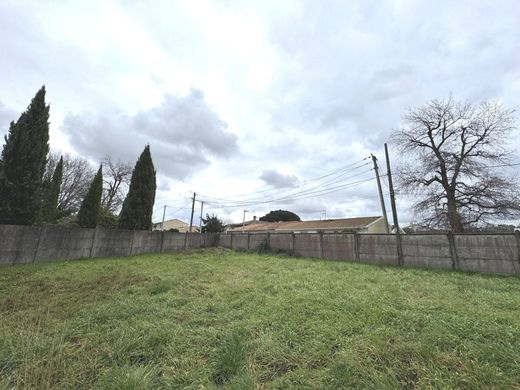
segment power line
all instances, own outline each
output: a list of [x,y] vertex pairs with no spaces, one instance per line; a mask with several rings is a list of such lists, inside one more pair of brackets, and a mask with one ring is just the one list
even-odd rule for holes
[[[334,174],[338,176],[336,176],[320,183],[312,187],[307,187],[311,184],[310,182],[296,188],[281,191],[279,194],[272,194],[279,197],[274,199],[275,200],[284,199],[309,193],[313,193],[313,191],[322,187],[325,187],[332,184],[337,184],[342,182],[364,174],[371,171],[371,169],[363,171],[357,174],[338,180],[340,178],[351,172],[370,164],[369,162],[357,166],[351,169],[347,172],[343,172],[338,175],[338,174],[342,170],[336,170],[333,172],[322,176],[319,178],[329,177]],[[253,204],[261,204],[266,203],[265,196],[245,199],[228,199],[212,197],[204,195],[201,195],[205,202],[211,204],[219,203],[223,204],[227,203],[239,206],[240,204],[245,206]],[[294,192],[294,190],[300,188],[303,190]]]
[[245,207],[255,205],[266,204],[280,202],[285,202],[304,199],[320,196],[322,196],[359,185],[376,179],[374,178],[367,178],[359,181],[344,184],[337,186],[324,189],[307,192],[298,196],[291,196],[283,197],[275,199],[266,200],[255,202],[235,204],[221,204],[209,202],[209,203],[216,208],[228,208]]
[[[290,191],[310,185],[312,182],[321,180],[328,177],[341,173],[337,178],[344,176],[349,172],[352,172],[370,163],[363,163],[368,157],[356,162],[348,164],[338,169],[332,171],[323,175],[321,175],[311,179],[305,180],[303,184],[298,186],[280,190],[281,189],[273,188],[237,195],[237,199],[228,199],[209,196],[201,194],[199,196],[207,201],[215,201],[233,203],[250,202],[263,199],[257,195],[272,192],[285,192]],[[323,185],[334,180],[335,179],[330,179],[319,185]],[[254,197],[246,197],[249,195]],[[239,199],[244,196],[246,198]]]

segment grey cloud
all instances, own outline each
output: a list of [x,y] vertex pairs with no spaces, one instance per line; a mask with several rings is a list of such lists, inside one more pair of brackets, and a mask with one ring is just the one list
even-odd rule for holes
[[294,187],[299,182],[298,177],[291,175],[287,175],[280,173],[275,170],[264,170],[259,178],[265,182],[266,184],[271,186],[275,188],[281,188]]
[[458,97],[478,100],[499,95],[518,79],[520,36],[517,26],[517,3],[503,0],[496,5],[477,1],[468,13],[467,7],[453,3],[448,8],[429,3],[353,2],[332,2],[325,7],[315,1],[302,1],[300,11],[291,16],[292,20],[281,20],[273,25],[271,38],[285,60],[290,73],[281,75],[271,93],[279,102],[272,114],[274,125],[291,125],[306,133],[327,132],[346,133],[351,142],[357,141],[369,147],[380,145],[391,129],[397,127],[401,118],[408,108],[419,105],[427,100],[452,93]]
[[203,92],[196,90],[192,90],[187,96],[180,97],[168,95],[161,105],[138,113],[134,116],[121,114],[77,115],[67,115],[62,126],[62,131],[68,135],[72,146],[80,153],[94,159],[101,159],[106,153],[130,162],[135,160],[146,143],[150,143],[157,172],[172,178],[183,179],[210,163],[210,157],[227,158],[238,152],[237,136],[227,131],[227,124],[221,120],[216,112],[205,102]]

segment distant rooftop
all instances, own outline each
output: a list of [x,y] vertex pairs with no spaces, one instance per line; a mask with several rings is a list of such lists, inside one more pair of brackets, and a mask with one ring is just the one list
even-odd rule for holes
[[301,221],[275,222],[268,222],[260,221],[242,226],[235,226],[227,230],[230,232],[255,232],[266,231],[281,232],[304,231],[337,231],[362,229],[383,218],[379,216],[373,217],[362,217],[354,218],[332,219],[323,220]]

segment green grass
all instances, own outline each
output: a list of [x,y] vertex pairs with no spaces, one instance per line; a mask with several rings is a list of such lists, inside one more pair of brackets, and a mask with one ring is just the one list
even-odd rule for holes
[[0,267],[0,388],[69,389],[95,388],[104,389],[208,388],[245,389],[264,388],[375,388],[488,388],[520,389],[520,278],[441,271],[406,269],[233,252],[225,250],[209,250],[184,254],[149,255],[45,264]]

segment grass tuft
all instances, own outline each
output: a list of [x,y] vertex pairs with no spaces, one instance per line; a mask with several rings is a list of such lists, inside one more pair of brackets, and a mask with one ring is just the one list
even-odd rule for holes
[[238,374],[242,374],[243,377],[246,371],[247,363],[246,361],[247,355],[246,336],[244,331],[239,330],[232,333],[223,340],[222,341],[217,348],[213,357],[213,370],[214,368],[213,380],[216,385],[221,385],[229,381]]
[[147,367],[121,366],[123,367],[113,367],[109,369],[103,374],[101,376],[94,385],[92,389],[107,390],[140,390],[155,389],[154,376],[153,370]]

